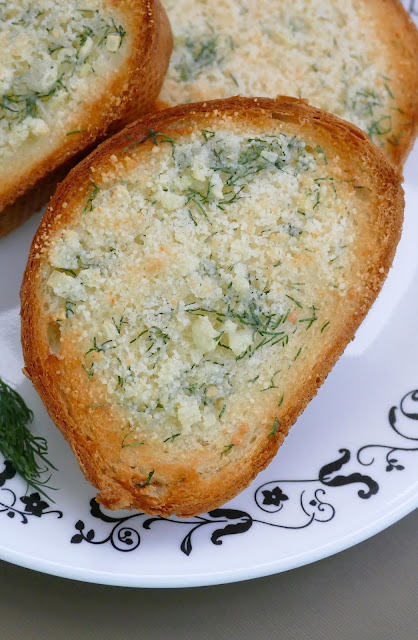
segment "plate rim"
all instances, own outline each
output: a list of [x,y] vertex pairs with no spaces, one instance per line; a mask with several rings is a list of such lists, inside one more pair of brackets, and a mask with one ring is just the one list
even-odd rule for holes
[[331,541],[320,547],[301,554],[296,558],[292,556],[270,563],[210,573],[199,573],[187,575],[173,575],[163,576],[118,574],[68,565],[50,561],[16,551],[0,546],[0,560],[48,575],[93,584],[131,588],[164,589],[168,588],[172,589],[211,586],[246,581],[278,574],[309,565],[337,554],[355,546],[375,536],[404,518],[418,508],[418,495],[412,495],[408,500],[394,508],[390,513],[347,535]]

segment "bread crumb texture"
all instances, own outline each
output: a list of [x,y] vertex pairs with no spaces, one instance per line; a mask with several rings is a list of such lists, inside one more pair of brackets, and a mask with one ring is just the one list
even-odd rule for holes
[[82,133],[76,126],[85,106],[97,93],[126,55],[129,48],[126,43],[129,38],[119,17],[117,6],[111,8],[101,0],[75,1],[39,0],[35,3],[24,0],[13,0],[0,3],[0,48],[2,55],[0,62],[0,160],[4,165],[0,173],[10,171],[6,161],[17,159],[27,144],[43,143],[43,139],[53,139]]
[[[308,99],[311,104],[351,122],[367,132],[371,139],[389,155],[395,157],[403,136],[409,138],[412,119],[416,118],[417,65],[416,56],[417,48],[403,46],[399,30],[390,17],[395,11],[394,6],[377,7],[377,3],[354,0],[223,0],[213,3],[206,0],[162,0],[173,28],[175,43],[169,69],[160,97],[166,103],[177,104],[238,95],[275,97],[281,94]],[[399,4],[396,8],[398,15],[402,8]]]
[[78,213],[47,243],[43,271],[45,307],[50,326],[51,350],[76,362],[88,393],[77,398],[93,411],[111,407],[120,417],[120,449],[159,444],[160,455],[195,451],[217,453],[217,464],[225,464],[236,448],[267,436],[275,426],[260,418],[260,406],[274,389],[281,402],[294,362],[309,360],[309,349],[325,338],[333,322],[333,311],[349,294],[347,282],[357,279],[351,269],[357,259],[350,247],[355,241],[356,212],[366,189],[340,168],[338,155],[331,160],[320,146],[309,144],[300,133],[289,133],[290,126],[271,119],[271,130],[261,132],[247,122],[232,129],[228,119],[220,119],[209,128],[168,134],[150,130],[145,142],[130,142],[120,155],[113,155],[94,174]]

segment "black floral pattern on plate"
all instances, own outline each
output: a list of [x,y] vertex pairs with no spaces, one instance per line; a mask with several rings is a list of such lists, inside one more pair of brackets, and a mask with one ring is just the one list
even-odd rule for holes
[[42,499],[39,493],[35,492],[28,495],[21,496],[19,499],[24,506],[20,508],[16,505],[18,499],[15,491],[9,488],[4,486],[7,482],[15,477],[16,472],[11,461],[5,461],[3,470],[0,474],[0,512],[12,519],[18,516],[22,524],[27,524],[29,516],[34,516],[39,518],[45,515],[56,514],[58,518],[62,518],[64,512],[57,510],[51,510],[49,503]]
[[264,497],[263,502],[264,505],[274,505],[278,507],[283,507],[282,503],[290,498],[282,492],[279,486],[275,486],[271,491],[267,490],[261,491]]
[[266,482],[255,491],[254,498],[258,513],[263,512],[270,515],[270,519],[257,517],[239,509],[221,508],[190,519],[153,517],[137,512],[124,516],[111,515],[103,511],[94,498],[90,500],[90,513],[96,520],[111,525],[106,535],[97,535],[94,528],[87,529],[84,521],[80,520],[75,524],[76,532],[70,541],[74,544],[85,542],[95,545],[110,544],[114,549],[124,552],[134,551],[141,545],[141,536],[157,524],[185,526],[187,532],[180,545],[180,550],[188,557],[193,550],[192,541],[196,532],[203,529],[209,532],[211,542],[215,545],[221,545],[224,537],[248,532],[254,524],[290,530],[304,529],[316,522],[325,523],[333,519],[337,508],[324,499],[330,490],[357,485],[357,496],[362,500],[368,500],[379,492],[379,484],[372,476],[364,473],[361,468],[379,464],[378,453],[386,452],[383,463],[387,472],[405,470],[405,463],[399,463],[399,456],[418,451],[418,447],[402,446],[405,440],[418,443],[418,389],[406,394],[398,405],[390,409],[388,419],[393,434],[401,441],[397,444],[367,444],[358,449],[354,456],[348,448],[341,448],[337,458],[323,465],[315,478],[298,480],[281,479]]

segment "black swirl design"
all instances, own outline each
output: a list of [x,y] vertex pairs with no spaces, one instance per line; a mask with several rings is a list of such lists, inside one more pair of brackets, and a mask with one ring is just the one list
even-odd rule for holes
[[42,517],[45,515],[56,514],[58,518],[62,518],[63,514],[62,511],[50,509],[50,504],[43,499],[38,492],[34,492],[28,495],[21,496],[19,499],[24,506],[20,507],[16,506],[18,498],[15,492],[8,487],[4,487],[8,480],[13,479],[17,473],[10,461],[4,461],[4,469],[0,474],[0,513],[3,513],[11,519],[13,519],[17,516],[22,524],[27,524],[29,517]]
[[343,466],[349,462],[351,458],[351,452],[347,449],[340,449],[339,452],[343,455],[339,459],[322,467],[319,473],[319,481],[327,486],[336,487],[352,484],[362,483],[368,487],[368,492],[361,488],[358,492],[359,497],[363,499],[369,498],[377,493],[379,489],[379,485],[370,477],[357,472],[350,474],[346,476],[342,475],[331,476],[334,471],[339,471]]
[[[224,537],[247,533],[255,524],[289,530],[305,529],[315,523],[327,523],[336,516],[336,508],[329,502],[328,493],[342,487],[357,486],[357,496],[362,500],[367,500],[378,494],[379,486],[376,480],[362,472],[361,467],[377,465],[377,452],[385,451],[386,471],[404,471],[406,462],[398,460],[400,456],[418,451],[418,389],[413,390],[403,396],[398,406],[391,407],[388,414],[388,422],[393,435],[401,441],[390,444],[368,444],[363,446],[354,454],[347,448],[339,449],[337,458],[321,466],[315,478],[298,480],[288,479],[267,481],[256,490],[254,496],[255,504],[259,511],[268,514],[261,519],[245,511],[229,508],[221,508],[190,519],[154,517],[139,513],[119,517],[105,513],[94,498],[90,501],[90,514],[98,520],[111,526],[105,535],[97,536],[94,529],[87,530],[81,519],[75,524],[76,532],[70,541],[74,544],[85,542],[95,545],[110,543],[115,550],[126,552],[135,551],[140,545],[141,539],[139,528],[144,532],[150,531],[157,523],[187,527],[187,532],[180,544],[180,549],[187,557],[192,553],[195,533],[200,530],[208,531],[212,545],[222,545]],[[405,441],[417,443],[417,447],[403,446]],[[360,469],[353,469],[353,465],[360,465]],[[4,475],[0,474],[0,484]]]
[[401,464],[398,458],[399,454],[418,452],[418,390],[413,390],[403,396],[398,407],[394,406],[389,410],[388,422],[396,435],[411,442],[416,441],[417,447],[405,446],[401,446],[401,443],[397,444],[369,444],[360,448],[357,453],[357,460],[363,466],[372,466],[375,462],[374,450],[376,456],[379,451],[386,451],[384,462],[386,465],[386,472],[390,472],[394,470],[401,471],[405,469],[405,464]]
[[71,543],[76,544],[80,543],[84,541],[94,545],[101,545],[110,542],[113,548],[119,551],[125,552],[132,551],[139,547],[141,540],[138,532],[134,529],[124,524],[128,521],[144,514],[138,513],[121,518],[111,517],[102,512],[99,505],[94,498],[90,500],[90,512],[92,516],[113,525],[109,533],[105,538],[98,540],[95,538],[96,534],[93,528],[84,533],[85,525],[81,519],[75,525],[77,532],[71,539]]

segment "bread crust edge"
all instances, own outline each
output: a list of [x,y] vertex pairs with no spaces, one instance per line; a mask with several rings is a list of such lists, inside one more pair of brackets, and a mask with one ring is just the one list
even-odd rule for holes
[[[101,491],[96,499],[109,509],[128,508],[166,517],[174,513],[183,517],[190,517],[222,505],[250,484],[254,478],[273,458],[291,426],[317,392],[348,343],[353,339],[355,332],[378,294],[390,268],[401,231],[403,216],[403,193],[400,174],[358,128],[297,99],[282,97],[275,99],[255,99],[239,97],[177,107],[148,116],[130,125],[98,147],[92,154],[71,171],[54,196],[33,242],[21,290],[22,310],[22,344],[26,370],[54,422],[69,442],[87,479]],[[377,261],[370,268],[369,287],[358,302],[358,308],[333,344],[300,387],[292,404],[280,418],[281,423],[276,438],[265,438],[257,453],[249,459],[243,457],[232,472],[228,465],[218,473],[213,481],[202,483],[197,474],[189,473],[187,487],[181,484],[162,500],[148,493],[148,488],[137,489],[134,495],[127,482],[118,482],[111,478],[98,466],[72,421],[68,407],[53,376],[53,368],[48,365],[49,348],[41,339],[40,319],[31,311],[40,307],[37,285],[40,280],[41,250],[50,235],[54,235],[60,226],[71,219],[70,207],[64,210],[61,205],[70,199],[75,183],[81,186],[89,184],[91,166],[97,167],[110,155],[120,152],[126,144],[126,140],[143,137],[150,129],[161,131],[184,118],[199,118],[208,112],[245,117],[248,121],[264,112],[276,119],[292,118],[342,139],[353,154],[370,158],[371,165],[383,176],[383,181],[387,184],[385,204],[378,213],[376,226],[382,234],[382,249]],[[272,424],[275,416],[271,414]]]

